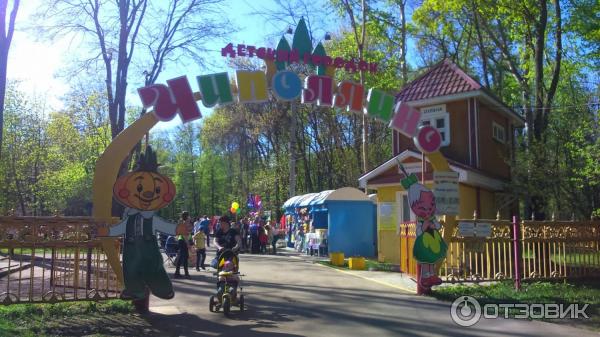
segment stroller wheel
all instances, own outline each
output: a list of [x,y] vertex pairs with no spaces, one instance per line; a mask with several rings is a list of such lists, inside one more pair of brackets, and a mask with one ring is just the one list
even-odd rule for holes
[[211,296],[209,300],[209,311],[211,312],[215,312],[215,297],[213,296]]
[[231,300],[230,296],[226,295],[223,298],[223,305],[222,305],[225,316],[229,316],[230,312],[231,304]]
[[239,305],[240,311],[244,312],[243,311],[245,310],[244,305],[244,296],[243,294],[239,296]]

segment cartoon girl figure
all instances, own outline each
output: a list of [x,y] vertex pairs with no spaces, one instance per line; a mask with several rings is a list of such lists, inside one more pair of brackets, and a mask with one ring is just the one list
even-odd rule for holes
[[421,267],[421,272],[420,285],[425,288],[430,288],[434,285],[439,285],[443,281],[435,274],[435,263],[442,259],[446,256],[447,246],[439,233],[441,225],[437,220],[435,216],[436,210],[436,203],[434,193],[419,182],[415,175],[411,174],[401,181],[404,188],[408,190],[408,197],[410,206],[416,217],[416,238],[413,249],[413,255]]

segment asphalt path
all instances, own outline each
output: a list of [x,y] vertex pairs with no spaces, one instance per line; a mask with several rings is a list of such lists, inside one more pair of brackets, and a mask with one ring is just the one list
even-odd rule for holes
[[[281,336],[500,336],[597,336],[597,333],[545,322],[507,319],[481,320],[474,326],[462,327],[452,322],[449,303],[412,294],[292,256],[267,256],[241,254],[240,259],[241,271],[245,276],[242,282],[247,309],[242,313],[234,306],[230,318],[222,314],[209,312],[209,298],[215,291],[215,278],[211,272],[190,270],[191,279],[174,279],[175,299],[161,300],[153,297],[150,304],[152,313],[149,317],[151,324],[165,336],[258,336],[262,337]],[[207,262],[213,257],[209,255]]]

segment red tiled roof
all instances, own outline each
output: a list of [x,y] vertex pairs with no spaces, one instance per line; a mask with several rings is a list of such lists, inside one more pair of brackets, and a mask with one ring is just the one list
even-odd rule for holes
[[402,88],[396,96],[397,100],[402,101],[414,101],[429,98],[454,94],[478,90],[482,88],[482,85],[468,75],[455,64],[445,58],[443,61],[435,65],[426,72]]

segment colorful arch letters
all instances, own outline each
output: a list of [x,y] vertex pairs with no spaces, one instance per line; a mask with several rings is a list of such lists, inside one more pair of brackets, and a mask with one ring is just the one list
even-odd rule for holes
[[[441,136],[435,127],[419,127],[421,115],[420,111],[401,102],[395,102],[395,97],[382,90],[374,88],[369,89],[366,99],[364,85],[348,81],[342,81],[335,87],[333,77],[322,75],[308,75],[303,82],[296,73],[288,70],[277,71],[269,82],[264,71],[244,71],[238,70],[235,77],[237,92],[237,102],[242,103],[261,103],[269,100],[269,88],[275,98],[281,101],[291,101],[301,97],[302,104],[313,104],[323,107],[334,107],[358,114],[366,114],[384,122],[408,137],[413,138],[418,148],[425,153],[432,153],[438,150],[441,145]],[[201,114],[187,77],[183,76],[167,81],[167,85],[157,84],[137,89],[144,108],[154,107],[154,113],[160,121],[169,121],[179,114],[184,123],[201,118]],[[204,106],[209,107],[233,103],[235,99],[228,73],[223,72],[197,76],[201,99]]]

